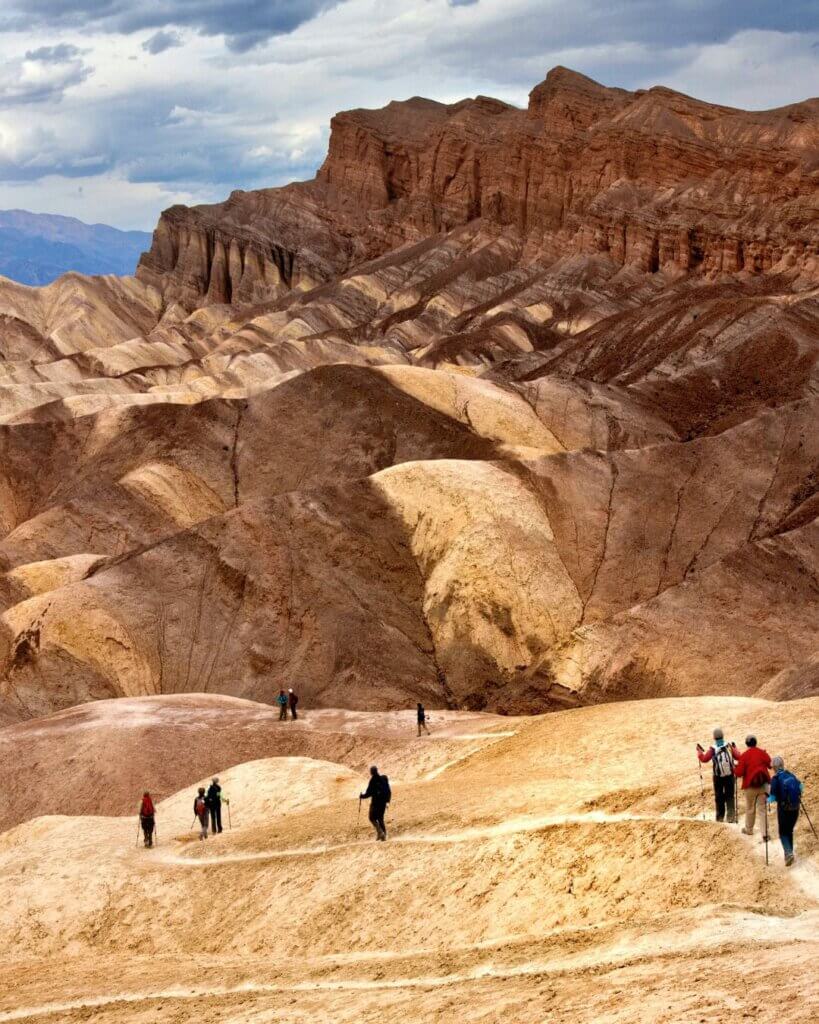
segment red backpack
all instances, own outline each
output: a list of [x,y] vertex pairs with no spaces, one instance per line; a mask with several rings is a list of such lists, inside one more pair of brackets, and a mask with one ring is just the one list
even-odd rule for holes
[[204,797],[200,796],[196,797],[194,806],[195,814],[201,818],[206,814],[207,805]]
[[154,816],[155,810],[151,798],[148,796],[143,798],[140,810],[140,815],[143,817],[150,817]]

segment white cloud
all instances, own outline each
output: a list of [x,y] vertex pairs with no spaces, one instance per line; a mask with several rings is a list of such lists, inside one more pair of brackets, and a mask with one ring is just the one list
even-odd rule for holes
[[[604,8],[590,0],[482,0],[469,6],[441,0],[348,0],[327,6],[285,34],[269,34],[242,55],[227,49],[223,35],[203,33],[182,18],[158,25],[153,36],[134,26],[119,32],[94,20],[61,29],[57,39],[45,26],[0,34],[0,96],[7,95],[7,106],[0,105],[0,207],[18,205],[24,194],[32,207],[82,215],[76,210],[95,208],[94,218],[123,226],[152,227],[162,206],[177,201],[215,201],[234,189],[269,186],[312,174],[324,156],[330,117],[341,108],[375,106],[420,93],[447,102],[480,92],[525,105],[527,93],[557,63],[567,64],[608,84],[633,88],[664,84],[711,101],[756,108],[795,101],[819,90],[819,9],[786,0],[775,5],[749,0],[742,7],[712,0],[624,0]],[[254,32],[251,3],[239,27],[247,40]],[[95,1],[71,0],[72,17]],[[167,36],[183,42],[166,49]]]
[[61,100],[66,90],[85,81],[93,70],[78,56],[79,51],[76,47],[54,46],[28,51],[24,57],[5,60],[0,67],[0,107],[5,107],[50,102],[55,103]]

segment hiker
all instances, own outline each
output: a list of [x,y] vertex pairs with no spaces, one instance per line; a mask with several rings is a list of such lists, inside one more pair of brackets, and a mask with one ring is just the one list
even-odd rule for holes
[[421,702],[417,702],[417,725],[418,735],[420,738],[422,729],[428,734],[430,733],[426,723],[426,714],[425,709]]
[[143,795],[139,811],[139,815],[140,825],[144,835],[144,846],[150,849],[153,845],[153,836],[155,828],[155,809],[150,794],[146,791]]
[[208,808],[205,789],[204,787],[199,787],[197,796],[195,797],[193,806],[195,817],[199,821],[200,827],[200,840],[206,839],[208,835]]
[[384,821],[384,815],[391,798],[391,792],[388,777],[379,773],[376,766],[372,766],[370,770],[371,776],[366,791],[360,795],[360,799],[370,799],[369,819],[376,831],[376,841],[386,841],[386,829]]
[[297,707],[299,698],[291,687],[288,692],[289,705],[291,714],[292,720],[297,720]]
[[780,756],[774,756],[772,763],[774,774],[770,784],[769,803],[776,803],[779,836],[783,848],[786,866],[791,866],[794,862],[793,832],[799,815],[803,784],[793,773],[785,770],[784,759]]
[[709,747],[707,751],[697,743],[697,755],[701,764],[712,763],[716,813],[716,822],[723,822],[727,814],[728,823],[736,823],[734,760],[731,749],[725,742],[723,729],[715,728],[713,732],[714,745]]
[[742,780],[742,789],[745,794],[745,824],[741,832],[746,835],[753,835],[758,802],[761,796],[763,801],[761,810],[764,824],[764,837],[768,836],[767,820],[765,800],[766,789],[770,779],[768,770],[771,766],[771,759],[767,752],[758,746],[756,736],[750,735],[745,739],[746,749],[740,756],[736,744],[732,744],[732,753],[735,761],[734,774]]
[[286,720],[287,716],[288,698],[283,688],[276,699],[276,702],[279,707],[279,720]]
[[221,788],[218,777],[214,777],[207,791],[206,798],[206,803],[210,814],[211,834],[222,833],[221,810]]

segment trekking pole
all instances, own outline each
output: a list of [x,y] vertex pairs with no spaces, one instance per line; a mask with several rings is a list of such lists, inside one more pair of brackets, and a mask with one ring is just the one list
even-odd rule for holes
[[197,819],[197,816],[195,815],[191,825],[189,829],[189,831],[192,830]]
[[816,831],[810,818],[804,801],[800,799],[801,808],[805,815],[806,819],[813,834],[815,838],[819,838],[817,835]]
[[702,772],[702,765],[703,764],[699,763],[699,773],[701,788],[701,802],[702,814],[703,820],[706,820],[705,805],[705,793],[703,777]]
[[154,825],[153,840],[154,846],[158,846],[158,827],[156,823]]
[[232,825],[231,814],[230,803],[228,800],[228,811],[229,823],[229,827],[232,831]]
[[136,838],[135,847],[138,848],[139,844],[139,835],[141,828],[141,822],[138,821],[137,833]]
[[361,800],[361,796],[359,796],[358,808],[357,823],[357,829],[360,822]]
[[766,866],[769,866],[769,828],[768,807],[767,800],[763,798],[763,808],[765,832],[764,838],[765,846]]

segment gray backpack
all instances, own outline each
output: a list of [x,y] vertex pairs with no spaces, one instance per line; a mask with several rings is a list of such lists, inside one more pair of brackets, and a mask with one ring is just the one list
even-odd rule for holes
[[714,748],[713,761],[713,770],[715,775],[719,777],[727,777],[733,775],[733,760],[731,752],[727,745],[718,748]]

